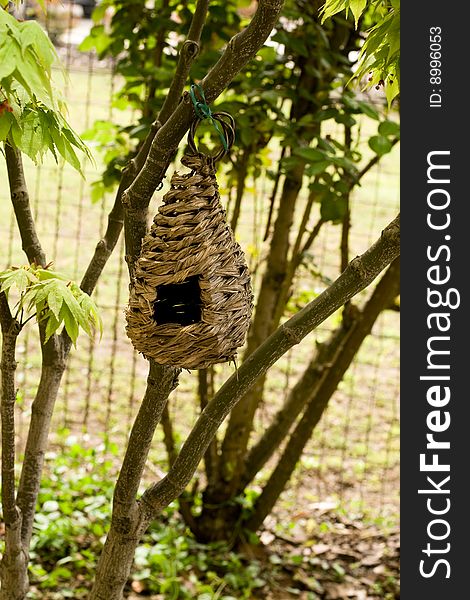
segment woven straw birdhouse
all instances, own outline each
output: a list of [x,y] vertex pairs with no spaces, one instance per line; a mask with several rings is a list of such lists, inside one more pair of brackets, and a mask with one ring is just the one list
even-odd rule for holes
[[221,205],[213,158],[198,153],[183,157],[182,162],[191,172],[182,175],[175,173],[171,180],[171,188],[164,196],[150,231],[143,241],[140,257],[137,262],[127,313],[127,333],[136,349],[148,358],[153,358],[157,363],[190,369],[204,368],[215,363],[235,360],[237,350],[244,342],[252,311],[252,294],[250,278],[244,255],[227,222],[225,212]]

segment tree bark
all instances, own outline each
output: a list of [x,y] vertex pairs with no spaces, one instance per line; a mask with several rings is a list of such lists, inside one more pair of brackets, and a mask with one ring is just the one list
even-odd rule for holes
[[[305,163],[299,159],[299,163],[286,173],[265,271],[262,280],[256,306],[255,316],[249,330],[245,357],[249,356],[274,330],[277,325],[274,321],[279,293],[286,279],[288,267],[289,239],[294,218],[296,203],[302,185],[305,168]],[[231,413],[225,436],[222,444],[221,477],[219,484],[214,487],[214,493],[209,492],[209,503],[223,502],[235,494],[239,487],[243,460],[246,453],[255,413],[263,394],[265,379],[261,377],[246,396]],[[304,65],[304,71],[299,78],[296,101],[291,110],[291,118],[298,121],[307,114],[314,112],[317,102],[312,97],[306,98],[300,93],[300,89],[309,89],[313,95],[320,82],[308,72]],[[319,130],[312,127],[298,132],[305,145],[309,144]]]
[[[237,373],[228,379],[200,415],[167,475],[146,489],[139,502],[132,498],[133,493],[138,487],[140,480],[139,472],[132,474],[133,482],[123,486],[124,499],[120,499],[118,512],[114,512],[110,531],[99,563],[97,576],[90,600],[121,600],[122,590],[129,575],[135,550],[148,524],[185,490],[222,422],[259,376],[263,375],[285,352],[300,341],[310,332],[357,293],[369,285],[382,270],[399,255],[399,218],[397,217],[382,233],[381,238],[361,256],[355,258],[335,282],[307,306],[277,330],[241,365]],[[134,452],[141,453],[141,447],[136,447],[132,433],[125,458],[132,465]],[[162,377],[166,374],[168,367],[162,367]]]
[[[198,390],[201,412],[204,410],[212,397],[214,392],[213,387],[213,367],[209,367],[208,369],[201,369],[198,373]],[[204,456],[205,471],[208,482],[211,483],[214,479],[216,475],[218,464],[218,444],[217,437],[214,437],[209,446]]]
[[116,516],[113,510],[113,521],[98,563],[95,583],[88,600],[123,600],[123,590],[127,582],[133,563],[135,550],[150,522],[150,518],[145,519],[141,514],[140,505],[134,498],[131,509],[127,511],[127,515],[124,519]]
[[1,430],[2,434],[1,447],[2,452],[1,477],[2,507],[5,526],[5,546],[0,565],[1,578],[2,582],[0,593],[0,600],[22,600],[27,593],[29,584],[27,573],[28,553],[21,543],[21,528],[22,516],[16,505],[15,496],[15,413],[16,391],[15,381],[16,359],[16,342],[21,329],[19,322],[11,315],[5,293],[0,293],[0,320],[2,335],[1,362]]
[[47,449],[50,427],[55,403],[67,360],[57,336],[53,336],[42,349],[42,363],[40,380],[37,392],[32,405],[32,411],[17,496],[17,503],[22,513],[22,544],[28,549],[31,538],[37,499],[39,491],[45,453]]
[[30,263],[39,266],[45,266],[46,262],[45,254],[42,248],[37,235],[33,217],[29,207],[29,196],[26,184],[21,153],[17,148],[13,148],[9,143],[5,143],[5,152],[11,199],[22,240],[22,247]]
[[150,521],[150,515],[141,509],[136,499],[139,487],[156,427],[160,421],[162,413],[170,393],[177,385],[179,369],[163,367],[151,361],[146,392],[132,429],[116,486],[114,495],[111,525],[97,568],[95,583],[90,596],[90,600],[120,600],[132,566],[135,549]]
[[161,419],[161,423],[163,431],[164,437],[164,444],[166,449],[168,461],[168,465],[171,466],[175,460],[177,455],[177,451],[175,446],[175,442],[173,428],[168,406],[167,402],[162,413]]
[[252,515],[245,524],[247,529],[256,531],[270,512],[289,480],[315,427],[318,423],[327,406],[329,401],[350,365],[365,338],[370,332],[380,312],[385,309],[398,292],[399,286],[399,259],[397,258],[389,268],[377,286],[362,312],[354,320],[330,367],[326,369],[316,387],[310,392],[306,409],[293,432],[277,465],[256,502]]
[[236,167],[237,175],[236,192],[235,201],[230,223],[230,227],[234,233],[237,227],[239,218],[240,216],[242,200],[244,195],[248,170],[248,166],[250,154],[249,149],[243,150]]
[[348,332],[347,327],[341,326],[336,330],[328,341],[318,345],[314,356],[301,376],[290,392],[284,404],[276,414],[271,423],[258,441],[250,450],[245,460],[243,476],[240,484],[243,489],[249,484],[281,444],[299,415],[305,407],[309,395],[315,388],[323,374],[330,364],[333,358]]

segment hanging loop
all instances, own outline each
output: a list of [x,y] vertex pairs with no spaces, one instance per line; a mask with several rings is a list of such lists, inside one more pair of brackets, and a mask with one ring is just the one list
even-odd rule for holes
[[[235,138],[235,122],[233,118],[229,113],[223,112],[216,113],[210,113],[210,117],[223,141],[225,141],[222,147],[212,158],[215,163],[227,154],[234,142]],[[198,126],[203,119],[208,117],[197,117],[191,124],[188,136],[188,143],[189,147],[194,154],[198,153],[194,138],[195,133]]]

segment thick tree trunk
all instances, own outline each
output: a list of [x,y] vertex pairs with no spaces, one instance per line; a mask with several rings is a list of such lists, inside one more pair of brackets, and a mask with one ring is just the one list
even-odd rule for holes
[[135,501],[127,517],[123,518],[113,515],[113,523],[107,537],[97,568],[97,574],[95,584],[88,600],[123,600],[123,591],[130,574],[134,558],[135,550],[150,522],[142,518],[139,504]]
[[319,421],[330,400],[364,340],[370,332],[380,312],[386,308],[397,294],[399,289],[399,259],[396,259],[382,278],[360,315],[355,318],[342,345],[338,350],[333,362],[330,367],[324,373],[316,388],[311,392],[306,409],[293,432],[281,457],[264,488],[255,505],[253,513],[245,525],[248,529],[256,531],[270,512],[289,480],[315,427]]
[[90,600],[120,600],[131,570],[135,550],[151,519],[151,513],[142,509],[142,504],[136,501],[138,490],[156,428],[160,420],[169,395],[177,385],[180,370],[173,368],[169,369],[150,361],[150,366],[145,395],[131,431],[127,448],[115,490],[111,525],[104,548],[97,567],[96,577]]
[[5,524],[5,548],[0,567],[1,579],[0,600],[24,600],[29,589],[29,581],[27,572],[27,568],[29,559],[28,553],[21,542],[21,515],[18,510],[14,521]]

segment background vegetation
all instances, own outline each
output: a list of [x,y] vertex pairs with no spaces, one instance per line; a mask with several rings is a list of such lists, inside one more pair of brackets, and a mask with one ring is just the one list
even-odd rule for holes
[[[248,255],[258,290],[271,239],[262,235],[273,226],[286,178],[299,181],[297,193],[284,201],[294,203],[290,253],[310,202],[304,240],[322,222],[314,247],[304,250],[285,299],[287,306],[279,318],[283,320],[317,295],[344,267],[344,251],[338,253],[347,217],[352,214],[348,256],[362,252],[394,215],[397,200],[395,151],[378,162],[395,145],[398,133],[393,113],[384,114],[379,92],[374,101],[338,87],[342,66],[347,76],[349,51],[334,57],[333,79],[321,78],[327,89],[295,95],[304,62],[315,51],[320,68],[332,61],[330,43],[321,35],[317,17],[312,16],[312,35],[304,37],[304,21],[297,37],[290,28],[304,6],[287,5],[285,20],[274,40],[285,47],[281,57],[270,47],[236,81],[217,105],[235,115],[240,133],[232,160],[220,178],[229,216]],[[394,346],[397,311],[387,310],[377,323],[379,336],[363,347],[354,372],[349,372],[317,432],[307,446],[292,483],[266,529],[272,536],[269,556],[256,554],[257,537],[242,535],[248,555],[222,553],[217,543],[202,546],[192,539],[172,505],[156,528],[150,531],[147,543],[158,541],[157,552],[144,544],[137,554],[132,586],[135,592],[152,591],[166,597],[247,597],[269,593],[345,598],[362,588],[379,597],[394,597],[396,573],[386,568],[366,583],[356,584],[364,574],[387,561],[385,547],[369,570],[358,557],[349,573],[335,559],[334,543],[325,544],[334,556],[322,563],[320,537],[331,535],[351,518],[378,519],[381,527],[396,523],[396,480],[390,477],[396,462],[396,346]],[[109,500],[113,492],[101,483],[114,480],[116,445],[123,439],[142,395],[146,374],[145,363],[132,352],[123,336],[122,310],[126,302],[127,286],[122,260],[115,254],[105,271],[96,294],[105,324],[105,337],[100,345],[82,339],[69,367],[55,418],[53,449],[65,448],[71,459],[52,455],[39,500],[41,512],[36,516],[32,580],[42,598],[46,589],[60,587],[59,597],[78,597],[86,589],[109,518]],[[57,169],[48,161],[39,170],[27,165],[33,206],[38,214],[38,232],[61,271],[77,277],[86,266],[89,254],[86,248],[98,239],[92,228],[102,235],[110,191],[116,183],[125,152],[133,152],[151,124],[150,115],[161,109],[165,83],[153,89],[156,45],[144,44],[152,53],[147,80],[137,80],[145,71],[145,53],[135,49],[143,64],[133,67],[137,55],[121,53],[122,45],[101,47],[113,37],[101,35],[100,24],[83,46],[111,54],[112,73],[92,56],[79,58],[69,45],[64,56],[79,67],[66,91],[71,109],[70,120],[77,131],[89,130],[85,136],[93,148],[102,147],[105,170],[90,190],[66,167]],[[172,422],[173,451],[177,451],[198,414],[193,398],[201,384],[185,373],[170,403],[165,431],[158,431],[147,473],[149,479],[167,468],[161,443],[171,452],[168,424]],[[315,347],[314,340],[308,338],[269,373],[263,403],[254,423],[255,436],[261,434],[307,365]],[[195,80],[204,75],[219,46],[240,26],[239,6],[215,3],[208,54],[202,53],[192,74]],[[19,399],[20,446],[36,385],[35,373],[41,360],[33,350],[32,328],[18,350],[24,358],[19,376],[23,390]],[[249,512],[275,461],[276,453],[251,486],[236,496],[237,515]],[[22,260],[13,227],[6,227],[7,266]],[[205,376],[216,390],[231,369],[221,365]],[[350,196],[344,184],[372,161],[376,161]],[[170,74],[176,57],[162,51],[159,75]],[[334,316],[317,332],[316,340],[327,340],[327,331],[339,327],[339,316]],[[191,488],[192,515],[199,516],[203,510],[199,488]],[[85,463],[90,476],[70,478],[70,495],[62,472],[80,472]],[[342,28],[354,39],[354,26],[341,17],[332,35]],[[310,509],[299,515],[294,507],[308,499]],[[140,13],[134,16],[146,37],[146,21]],[[129,15],[124,12],[120,27],[133,28]],[[292,106],[300,96],[299,114],[292,118]],[[94,179],[90,165],[82,164],[89,181]],[[103,442],[103,451],[85,450]],[[53,211],[45,212],[45,204],[52,199]],[[269,225],[269,208],[274,204],[274,216]],[[276,553],[276,543],[283,539],[280,555]],[[271,201],[275,185],[281,195]],[[302,47],[311,38],[316,48]],[[305,550],[317,546],[314,557]]]

